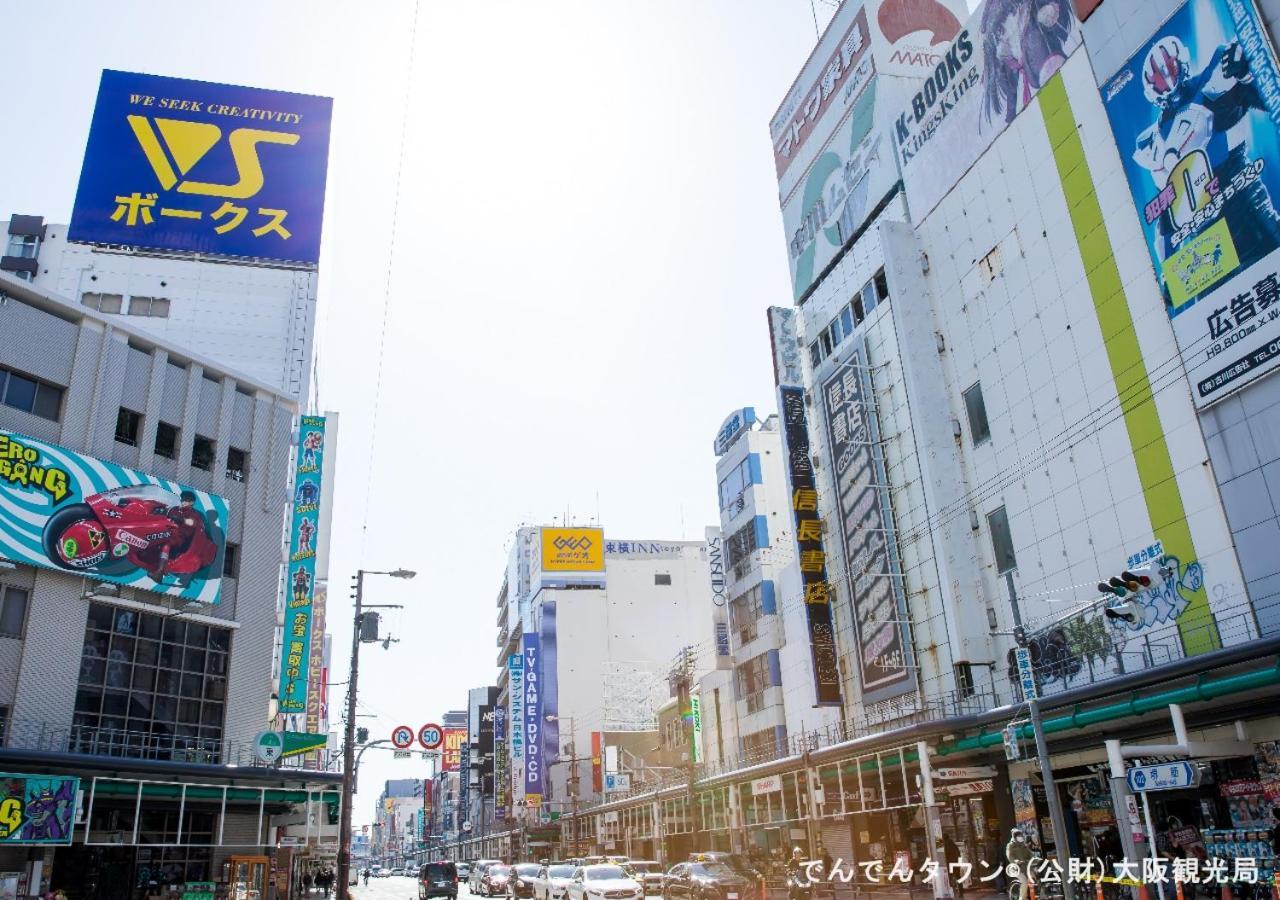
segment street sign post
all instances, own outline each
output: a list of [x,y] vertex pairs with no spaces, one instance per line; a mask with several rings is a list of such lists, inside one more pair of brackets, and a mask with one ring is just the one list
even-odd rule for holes
[[433,750],[439,748],[442,744],[445,737],[441,725],[430,723],[422,726],[418,732],[417,739],[422,747],[427,750]]
[[280,759],[284,748],[282,734],[272,731],[264,731],[256,735],[254,745],[254,754],[258,760],[269,765]]
[[395,728],[391,735],[391,741],[393,745],[397,750],[401,750],[409,748],[415,739],[415,734],[413,729],[406,725],[402,725]]
[[1038,698],[1038,690],[1033,669],[1030,648],[1022,646],[1014,649],[1019,682],[1025,699],[1029,700]]
[[1201,774],[1199,769],[1188,762],[1182,761],[1171,763],[1136,767],[1127,771],[1126,776],[1129,787],[1135,793],[1192,788],[1199,786]]

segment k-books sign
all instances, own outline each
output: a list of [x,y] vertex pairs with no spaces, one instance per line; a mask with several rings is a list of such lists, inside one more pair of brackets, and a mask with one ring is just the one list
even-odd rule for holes
[[1103,88],[1103,97],[1147,243],[1197,403],[1201,408],[1280,365],[1280,217],[1274,202],[1280,187],[1280,83],[1275,56],[1250,0],[1192,0],[1178,9]]
[[1081,43],[1080,29],[1068,0],[986,0],[968,21],[932,71],[891,123],[913,222],[920,223],[927,216]]

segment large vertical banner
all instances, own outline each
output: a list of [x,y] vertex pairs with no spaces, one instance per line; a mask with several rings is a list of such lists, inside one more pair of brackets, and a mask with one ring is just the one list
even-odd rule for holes
[[496,821],[504,821],[508,799],[508,759],[506,725],[506,717],[507,711],[505,706],[497,705],[494,710],[493,757],[494,778],[493,795]]
[[[558,712],[558,675],[557,628],[556,621],[557,609],[555,601],[543,601],[539,637],[541,652],[540,663],[543,727],[543,760],[548,765],[560,759],[560,742]],[[578,748],[574,748],[575,757]]]
[[286,574],[287,599],[279,687],[279,712],[284,715],[305,714],[307,710],[308,686],[307,669],[311,656],[315,567],[325,429],[325,417],[301,416],[294,482],[294,503],[290,526],[290,550]]
[[1274,202],[1280,187],[1280,85],[1276,57],[1251,0],[1191,0],[1180,7],[1103,88],[1103,97],[1146,241],[1198,407],[1204,407],[1280,365],[1280,217]]
[[859,653],[859,667],[864,702],[874,702],[916,690],[908,636],[905,629],[906,607],[881,448],[863,348],[857,347],[836,373],[822,385],[826,427],[839,506],[844,578],[852,602]]
[[779,389],[783,426],[784,451],[790,483],[797,549],[813,664],[816,701],[818,705],[841,705],[841,691],[834,632],[834,627],[825,551],[822,539],[822,522],[818,510],[818,495],[810,451],[803,387],[781,385]]
[[313,593],[311,641],[308,669],[308,692],[306,702],[306,731],[313,734],[320,733],[323,719],[322,714],[326,696],[325,684],[326,678],[324,655],[324,640],[326,628],[327,580],[317,579]]
[[467,729],[463,727],[445,727],[444,732],[444,741],[441,770],[443,772],[450,772],[459,771],[461,767],[461,749],[467,742]]
[[524,792],[527,806],[539,806],[543,798],[542,709],[541,678],[541,650],[538,634],[530,632],[522,635],[524,686],[523,718],[524,742]]

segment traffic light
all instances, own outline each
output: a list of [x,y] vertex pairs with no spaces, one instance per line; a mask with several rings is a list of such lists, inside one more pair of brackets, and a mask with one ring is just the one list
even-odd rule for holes
[[1143,566],[1124,571],[1119,575],[1098,583],[1097,589],[1104,594],[1113,596],[1123,602],[1104,609],[1104,614],[1111,619],[1119,619],[1134,625],[1139,624],[1144,618],[1144,606],[1137,599],[1137,595],[1146,590],[1162,586],[1166,578],[1166,571],[1153,562]]
[[1023,647],[1027,645],[1028,639],[1026,628],[1023,626],[1019,625],[1014,627],[1014,638],[1017,645]]
[[1145,606],[1135,599],[1128,599],[1115,606],[1105,608],[1103,612],[1107,618],[1122,620],[1132,625],[1139,625],[1143,619]]
[[357,727],[356,732],[356,742],[359,744],[364,744],[368,742],[369,735],[369,731],[367,727]]

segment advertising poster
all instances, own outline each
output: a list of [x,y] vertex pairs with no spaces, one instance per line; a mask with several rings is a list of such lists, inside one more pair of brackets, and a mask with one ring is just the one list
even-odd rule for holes
[[922,222],[934,208],[1081,44],[1081,32],[1069,0],[984,0],[942,56],[942,60],[893,118],[892,126],[898,159],[913,222]]
[[1149,251],[1198,407],[1204,407],[1280,365],[1280,215],[1274,205],[1280,189],[1280,83],[1275,55],[1250,0],[1193,0],[1182,5],[1105,86],[1102,94]]
[[524,737],[524,794],[528,806],[539,806],[543,795],[542,778],[544,764],[542,750],[542,720],[543,714],[541,688],[541,652],[539,636],[531,632],[522,634],[524,685],[523,721]]
[[605,570],[603,529],[593,528],[542,528],[541,533],[541,564],[543,572],[600,572]]
[[312,263],[318,262],[325,193],[332,102],[329,98],[104,69],[100,83],[67,239],[74,241]]
[[539,634],[539,644],[540,650],[539,665],[543,744],[543,765],[548,765],[560,759],[560,731],[558,717],[558,659],[557,636],[557,604],[553,601],[543,601]]
[[461,767],[461,749],[467,741],[467,729],[463,727],[457,727],[451,728],[447,727],[443,729],[444,739],[441,768],[441,772],[451,772],[458,771]]
[[905,632],[906,606],[896,548],[896,539],[874,408],[865,361],[865,352],[858,346],[822,388],[828,438],[839,505],[844,577],[852,601],[859,652],[859,666],[864,702],[875,702],[916,690],[908,636]]
[[306,732],[319,734],[322,717],[322,709],[325,697],[324,639],[326,626],[327,582],[318,578],[313,591],[311,641],[308,669],[308,678],[309,684],[306,702]]
[[86,577],[203,603],[219,602],[229,509],[224,498],[0,429],[0,556],[18,563],[72,572]]
[[79,779],[74,777],[43,777],[9,774],[0,774],[0,844],[15,845],[50,844],[71,844]]
[[307,669],[311,656],[316,545],[320,518],[321,476],[324,450],[325,418],[317,416],[301,416],[299,428],[299,444],[296,452],[293,511],[290,523],[290,550],[286,572],[287,597],[279,689],[279,710],[282,715],[306,714],[308,693]]
[[803,387],[781,386],[779,390],[782,411],[784,452],[786,457],[796,533],[796,541],[812,658],[817,705],[840,705],[841,691],[825,551],[822,539],[822,521],[818,512],[818,495],[810,451]]
[[931,74],[942,59],[942,53],[960,30],[961,23],[969,14],[964,0],[873,0],[869,5],[875,12],[869,16],[876,49],[878,70],[883,74],[922,78]]
[[523,742],[522,725],[524,718],[524,661],[521,653],[509,655],[508,664],[511,732],[510,739],[510,754],[513,760],[519,760],[522,755]]

